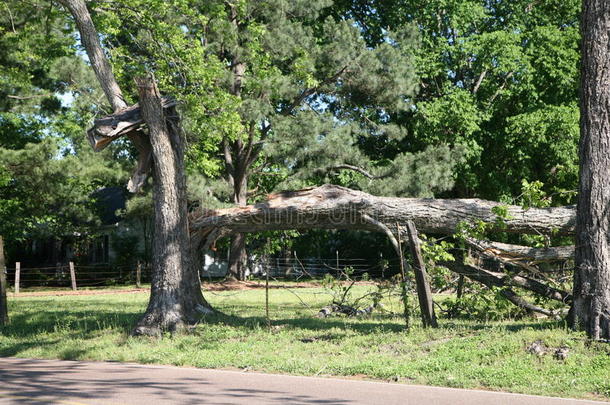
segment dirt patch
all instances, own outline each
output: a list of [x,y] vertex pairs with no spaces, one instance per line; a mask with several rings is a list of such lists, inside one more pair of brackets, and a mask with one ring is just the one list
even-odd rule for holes
[[57,290],[25,292],[17,295],[11,293],[10,296],[15,297],[49,296],[68,296],[91,295],[102,295],[122,293],[136,293],[147,292],[151,291],[147,288],[136,288],[132,289],[113,289],[85,290],[69,291]]
[[[228,280],[230,281],[214,282],[215,283],[203,282],[202,287],[204,291],[227,291],[240,290],[265,289],[265,282],[241,281]],[[298,282],[300,283],[282,284],[270,284],[268,289],[293,288],[315,288],[320,287],[320,282]]]

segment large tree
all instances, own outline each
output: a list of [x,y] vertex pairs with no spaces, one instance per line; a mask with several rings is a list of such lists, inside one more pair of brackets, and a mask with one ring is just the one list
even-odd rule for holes
[[[112,9],[100,4],[93,16],[103,25],[104,41],[117,68],[119,84],[126,89],[137,70],[133,61],[154,71],[162,88],[181,101],[186,132],[190,139],[187,165],[214,175],[210,169],[220,163],[225,183],[230,186],[228,201],[242,205],[279,185],[290,188],[327,182],[360,188],[380,194],[432,196],[432,192],[452,187],[456,153],[450,147],[433,145],[417,153],[363,154],[363,144],[369,149],[380,139],[401,139],[406,134],[387,120],[391,115],[412,107],[410,97],[416,89],[413,58],[416,41],[411,24],[396,25],[384,33],[382,41],[371,45],[366,42],[363,27],[347,17],[330,15],[328,11],[333,2],[319,0],[306,2],[278,0],[256,2],[190,1],[186,2],[130,1],[121,0],[112,3]],[[244,275],[244,237],[235,234],[231,249],[232,274],[239,279]],[[215,86],[207,85],[211,77]]]
[[580,184],[578,201],[576,243],[576,265],[574,277],[574,300],[571,323],[573,327],[585,330],[592,339],[610,339],[610,2],[603,0],[583,0],[582,29],[581,99]]
[[[227,79],[222,85],[239,103],[239,131],[223,136],[222,145],[226,178],[232,188],[233,202],[239,205],[247,205],[248,191],[259,185],[250,182],[252,173],[278,175],[272,164],[288,167],[293,184],[297,175],[325,175],[329,171],[370,166],[368,158],[359,151],[357,145],[360,136],[366,136],[371,119],[410,106],[405,100],[415,89],[412,58],[414,41],[412,31],[404,26],[386,34],[384,43],[368,48],[361,31],[351,20],[326,17],[325,9],[332,5],[327,0],[301,1],[272,0],[256,2],[239,1],[231,4],[219,1],[201,3],[198,7],[210,20],[205,34],[208,48],[227,68]],[[243,278],[245,273],[245,236],[237,233],[231,240],[230,271],[235,278]],[[388,131],[380,122],[374,129],[377,133]]]
[[338,0],[330,10],[336,15],[346,15],[354,19],[362,26],[370,46],[382,42],[385,29],[409,22],[416,23],[421,39],[416,54],[416,71],[420,79],[420,90],[413,100],[416,107],[391,116],[390,120],[400,125],[408,136],[400,143],[387,142],[382,150],[387,154],[399,152],[419,152],[429,145],[444,143],[463,146],[466,159],[458,167],[455,188],[446,196],[487,198],[496,200],[520,195],[522,179],[543,182],[545,192],[554,193],[558,203],[566,203],[576,187],[578,167],[578,115],[577,94],[578,84],[579,0],[351,0]]
[[[135,143],[140,153],[138,166],[129,184],[135,190],[141,187],[151,165],[153,166],[153,194],[155,213],[155,231],[153,237],[152,283],[149,304],[145,313],[134,329],[134,334],[157,335],[163,330],[175,331],[198,321],[201,315],[211,311],[201,292],[198,272],[194,268],[189,241],[184,160],[185,143],[179,124],[173,102],[161,98],[153,77],[149,75],[137,80],[140,105],[128,107],[108,60],[100,43],[99,36],[84,0],[60,0],[73,16],[79,31],[81,40],[101,86],[114,111],[113,115],[98,120],[89,134],[93,146],[99,148],[117,138],[126,135]],[[147,132],[142,131],[138,125],[143,121],[147,126]]]

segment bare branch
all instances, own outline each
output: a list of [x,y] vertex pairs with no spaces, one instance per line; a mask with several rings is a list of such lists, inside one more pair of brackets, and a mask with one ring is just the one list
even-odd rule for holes
[[480,86],[487,73],[487,70],[483,70],[479,76],[473,88],[472,93],[475,94],[476,94],[479,89]]
[[100,84],[110,104],[115,112],[127,107],[120,88],[115,78],[110,64],[105,55],[99,40],[99,37],[84,0],[58,0],[73,16],[80,33],[81,40]]

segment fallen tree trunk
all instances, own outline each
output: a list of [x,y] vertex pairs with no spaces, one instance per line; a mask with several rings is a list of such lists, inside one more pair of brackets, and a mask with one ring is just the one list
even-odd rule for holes
[[575,246],[563,246],[543,248],[536,248],[525,246],[478,240],[467,238],[468,245],[474,248],[483,254],[492,256],[500,260],[520,265],[519,263],[525,263],[529,265],[535,265],[541,263],[563,262],[574,258]]
[[[405,223],[410,219],[420,232],[451,234],[455,232],[459,224],[463,222],[484,221],[493,229],[497,225],[498,216],[493,213],[493,207],[504,206],[500,203],[476,199],[439,199],[380,197],[334,185],[324,185],[319,187],[270,195],[268,200],[253,205],[210,211],[193,218],[190,229],[203,235],[257,232],[270,230],[301,229],[354,229],[374,231],[382,231],[381,223],[390,229],[397,223]],[[502,231],[517,233],[552,233],[562,235],[570,235],[574,233],[575,219],[575,207],[537,208],[524,209],[517,206],[505,206],[509,215],[503,221]]]
[[[574,234],[575,207],[562,207],[539,209],[532,208],[526,210],[517,206],[504,206],[499,203],[476,199],[435,199],[380,197],[334,185],[325,185],[319,187],[270,195],[268,200],[252,205],[205,212],[193,218],[190,223],[195,247],[208,248],[219,238],[237,232],[242,233],[291,229],[346,229],[365,230],[385,233],[396,249],[397,241],[392,228],[395,224],[410,221],[422,232],[451,234],[456,232],[460,223],[482,221],[490,225],[490,230],[498,226],[498,217],[493,211],[494,207],[503,206],[508,214],[502,221],[501,230],[505,232],[524,233],[550,233],[568,235]],[[501,287],[505,297],[517,305],[529,310],[551,315],[552,313],[527,302],[518,296],[510,287],[517,286],[565,303],[571,301],[571,296],[567,293],[545,285],[533,279],[492,272],[472,266],[462,272],[454,266],[452,270],[489,286]]]

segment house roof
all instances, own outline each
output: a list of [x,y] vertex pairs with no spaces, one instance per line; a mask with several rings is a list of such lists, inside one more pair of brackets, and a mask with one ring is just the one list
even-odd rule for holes
[[102,225],[110,225],[118,223],[122,218],[116,214],[118,210],[124,210],[126,206],[127,196],[126,190],[121,187],[105,187],[97,190],[93,193],[93,197],[96,199],[98,211]]

